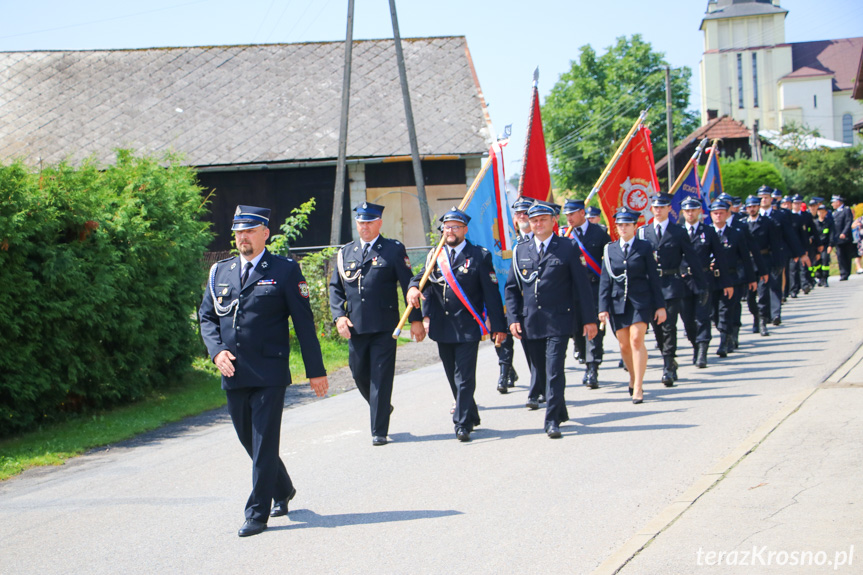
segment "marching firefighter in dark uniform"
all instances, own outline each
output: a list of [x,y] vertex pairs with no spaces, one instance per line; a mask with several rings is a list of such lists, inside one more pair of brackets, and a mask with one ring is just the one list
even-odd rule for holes
[[547,404],[544,429],[550,438],[561,438],[560,424],[569,420],[564,395],[566,385],[564,367],[569,338],[579,317],[584,336],[591,340],[597,333],[597,322],[592,291],[584,269],[580,262],[579,250],[571,240],[554,235],[553,228],[557,206],[535,200],[528,212],[534,237],[527,243],[516,246],[505,290],[507,320],[511,334],[524,341],[532,359],[531,372],[531,389],[526,406],[530,409],[538,409],[537,395],[541,391],[546,392]]
[[[354,208],[359,239],[347,244],[339,250],[336,264],[329,286],[330,309],[339,334],[349,341],[349,366],[357,387],[370,408],[371,433],[373,445],[387,444],[395,368],[397,341],[390,335],[400,320],[398,286],[405,294],[413,274],[403,243],[380,236],[384,206],[365,202]],[[425,336],[421,311],[413,310],[410,316],[411,334],[419,343]]]
[[747,222],[749,229],[751,242],[750,247],[753,253],[757,252],[763,262],[758,270],[759,280],[756,292],[748,292],[748,306],[753,318],[752,333],[759,333],[763,336],[769,336],[767,324],[771,317],[772,296],[771,283],[778,281],[782,268],[782,250],[781,231],[776,223],[768,217],[760,214],[761,200],[753,196],[749,196],[746,201],[746,208],[749,214]]
[[[508,393],[508,389],[513,387],[518,379],[518,375],[513,367],[514,353],[514,337],[507,331],[505,341],[494,349],[498,357],[500,369],[500,374],[497,386],[498,392],[502,394]],[[512,205],[514,223],[517,236],[517,243],[523,243],[532,237],[527,211],[533,201],[520,195]],[[530,359],[527,355],[527,351],[524,349],[529,367]]]
[[814,217],[806,207],[803,196],[797,194],[791,197],[791,212],[797,218],[798,234],[809,261],[808,265],[805,261],[793,262],[790,269],[791,280],[790,293],[793,298],[801,291],[805,294],[809,293],[813,286],[812,277],[810,271],[810,267],[814,261],[815,256],[814,235],[815,237]]
[[[599,284],[604,248],[611,240],[607,232],[598,225],[587,221],[584,200],[567,199],[562,209],[567,219],[567,228],[561,228],[562,234],[574,241],[581,255],[580,260],[586,271],[592,291],[595,308],[594,313],[598,313]],[[598,370],[603,358],[603,346],[604,328],[592,339],[588,339],[576,328],[573,334],[577,354],[583,359],[586,365],[583,384],[592,389],[598,388]]]
[[699,295],[708,289],[701,266],[691,266],[688,262],[698,262],[698,257],[687,234],[680,226],[672,225],[669,218],[672,197],[668,194],[662,193],[653,198],[651,209],[654,215],[653,221],[638,230],[638,238],[650,242],[657,260],[667,316],[667,320],[661,323],[654,320],[651,324],[654,330],[657,343],[662,353],[664,365],[662,383],[667,387],[671,387],[677,379],[677,363],[675,359],[677,348],[677,321],[681,306],[681,299],[687,294],[687,288],[681,272],[687,268],[691,273],[691,284]]
[[[741,212],[743,202],[741,198],[731,196],[727,194],[720,194],[717,199],[730,203],[731,207],[726,224],[742,233],[745,239],[745,244],[749,252],[749,261],[757,277],[770,273],[766,271],[762,275],[759,270],[770,268],[763,261],[759,249],[753,249],[754,243],[748,225],[748,214],[745,209]],[[739,293],[735,291],[734,297],[739,300],[733,326],[728,327],[728,348],[732,351],[739,347],[739,332],[742,322],[742,301],[748,298],[749,290],[741,290]]]
[[[429,318],[429,337],[437,343],[440,357],[456,404],[453,413],[453,422],[457,439],[464,442],[469,441],[474,427],[480,424],[478,409],[474,399],[476,384],[476,366],[479,343],[482,337],[490,333],[497,345],[505,340],[506,323],[497,279],[490,252],[485,248],[471,244],[465,239],[470,216],[454,207],[441,218],[443,235],[445,244],[436,261],[429,261],[434,251],[430,255],[424,268],[411,280],[407,298],[408,305],[423,309],[423,316]],[[427,268],[433,269],[421,293],[418,286]],[[491,329],[487,328],[482,315],[485,309]]]
[[778,206],[782,193],[767,186],[761,186],[757,193],[760,200],[760,214],[770,219],[776,223],[780,233],[780,239],[778,252],[774,257],[774,266],[771,271],[770,290],[770,311],[771,315],[768,321],[772,321],[773,325],[781,325],[781,308],[784,290],[785,272],[789,259],[798,259],[805,254],[790,218],[790,214]]
[[833,208],[833,212],[832,216],[834,224],[833,245],[834,243],[840,275],[840,281],[847,281],[851,272],[851,265],[852,261],[855,256],[855,245],[852,234],[852,224],[855,218],[853,213],[849,207],[845,205],[844,198],[840,195],[833,195],[831,199],[831,204]]
[[818,236],[819,250],[819,264],[816,269],[815,277],[818,281],[817,285],[820,287],[829,287],[829,280],[830,256],[835,246],[834,241],[834,222],[826,206],[819,200],[817,207],[817,219],[815,220],[816,232]]
[[739,327],[742,308],[740,294],[757,288],[757,282],[745,233],[727,224],[730,214],[729,205],[721,200],[716,200],[709,206],[713,229],[718,237],[721,251],[724,257],[728,282],[733,291],[729,292],[728,288],[715,287],[713,294],[713,314],[720,336],[719,344],[716,352],[718,356],[723,357],[734,351],[733,336],[735,329]]
[[207,287],[199,312],[201,334],[210,356],[222,375],[222,389],[226,390],[228,411],[239,439],[252,461],[252,491],[246,503],[245,522],[237,534],[241,537],[256,535],[266,529],[268,518],[288,515],[288,503],[297,493],[279,455],[280,430],[286,387],[291,384],[289,318],[293,323],[311,386],[319,398],[327,393],[328,383],[309,299],[310,291],[298,264],[291,259],[272,254],[266,249],[270,209],[242,205],[237,207],[232,225],[239,255],[216,263],[211,268]]
[[[734,290],[725,262],[725,252],[714,229],[706,223],[700,222],[703,211],[701,201],[694,197],[689,197],[681,203],[684,220],[681,225],[686,232],[697,256],[696,261],[688,261],[689,269],[685,275],[686,293],[681,300],[681,312],[686,334],[693,346],[693,364],[700,368],[707,368],[707,353],[711,337],[711,296],[717,292],[727,298],[732,298]],[[700,267],[705,276],[708,289],[699,293],[693,279],[691,268]]]

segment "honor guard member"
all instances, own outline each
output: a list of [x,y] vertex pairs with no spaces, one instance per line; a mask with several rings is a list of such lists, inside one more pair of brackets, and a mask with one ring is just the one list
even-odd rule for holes
[[[430,261],[434,251],[430,255],[424,268],[411,281],[407,297],[408,305],[420,309],[422,299],[423,316],[430,318],[428,336],[438,344],[439,353],[456,405],[452,415],[456,436],[459,441],[469,441],[473,428],[481,423],[474,397],[478,348],[481,338],[489,333],[482,315],[485,308],[495,344],[501,344],[505,338],[505,318],[500,294],[490,252],[485,248],[471,244],[465,238],[470,217],[461,210],[453,208],[441,217],[444,245],[435,262]],[[421,278],[429,266],[433,269],[421,293],[418,287]]]
[[[390,418],[397,343],[391,333],[400,320],[398,286],[406,294],[412,275],[410,263],[403,243],[380,236],[384,206],[365,202],[354,208],[359,239],[347,244],[338,251],[336,266],[329,285],[330,309],[339,334],[349,341],[349,366],[357,387],[370,408],[372,443],[377,446],[386,444]],[[419,343],[425,336],[421,311],[413,310],[409,316],[411,334]]]
[[[781,307],[783,296],[785,270],[789,259],[797,259],[805,254],[789,216],[785,211],[778,207],[778,203],[782,196],[781,192],[774,190],[767,186],[762,186],[758,191],[760,202],[760,214],[769,218],[777,224],[780,232],[780,245],[778,258],[771,272],[772,276],[770,284],[771,322],[775,325],[781,325]],[[776,209],[772,206],[775,199],[777,205]]]
[[[562,209],[567,219],[567,227],[562,229],[562,233],[574,241],[579,250],[581,263],[587,272],[594,303],[594,314],[598,313],[599,284],[604,248],[611,240],[607,232],[598,225],[587,221],[584,200],[567,199]],[[576,328],[573,334],[577,356],[583,358],[586,368],[582,383],[592,389],[598,388],[598,369],[602,362],[604,329],[599,331],[593,339],[589,340]]]
[[753,253],[757,252],[762,261],[758,272],[759,278],[757,292],[748,292],[748,308],[753,317],[752,333],[759,333],[763,336],[768,336],[767,323],[771,317],[771,309],[773,302],[771,284],[777,281],[781,274],[782,267],[781,254],[782,247],[781,232],[776,223],[767,216],[761,215],[760,210],[763,200],[753,196],[748,196],[746,203],[746,208],[749,215],[747,222],[749,228],[751,244],[750,248]]
[[[700,368],[707,368],[707,353],[711,337],[711,296],[718,291],[720,296],[732,298],[734,289],[730,280],[725,260],[725,254],[716,233],[712,227],[700,221],[703,212],[701,201],[694,197],[687,197],[681,204],[684,220],[681,225],[686,232],[697,256],[696,261],[688,261],[689,269],[684,275],[686,293],[681,300],[681,312],[686,334],[693,347],[693,364]],[[700,267],[705,277],[708,289],[699,293],[693,280],[692,267]]]
[[851,272],[851,264],[856,252],[856,247],[853,241],[852,230],[852,224],[854,220],[854,215],[848,206],[845,205],[844,198],[840,195],[833,195],[831,199],[831,204],[833,208],[834,237],[833,242],[835,248],[840,275],[840,281],[847,281]]
[[801,260],[792,265],[792,297],[796,297],[795,287],[807,295],[814,286],[811,278],[810,267],[815,258],[814,239],[814,218],[807,208],[803,196],[795,193],[791,198],[791,211],[796,217],[799,226],[798,230],[801,242],[809,260],[809,264]]
[[[513,366],[514,354],[514,339],[507,330],[505,340],[500,346],[494,347],[499,360],[500,374],[497,386],[498,392],[502,394],[508,393],[508,389],[513,387],[519,378]],[[516,228],[517,242],[525,242],[532,236],[527,211],[532,203],[530,199],[520,196],[512,205],[514,223]],[[525,355],[529,366],[530,360],[525,349]]]
[[793,208],[792,196],[786,195],[781,198],[779,205],[783,214],[790,223],[793,234],[802,251],[802,256],[796,259],[789,258],[786,263],[783,291],[783,302],[784,304],[788,297],[796,298],[802,288],[799,277],[800,271],[808,257],[807,242],[807,235],[803,228],[804,222],[802,217],[799,213],[799,208],[796,213]]
[[740,293],[757,289],[757,282],[745,233],[726,224],[730,214],[729,206],[725,201],[717,200],[710,205],[710,215],[712,222],[712,227],[718,239],[725,263],[727,283],[733,290],[729,293],[729,289],[714,285],[713,298],[713,314],[720,336],[719,344],[716,352],[719,357],[725,357],[734,350],[733,335],[739,327],[742,310]]
[[[748,214],[745,209],[740,213],[743,202],[741,198],[722,193],[716,198],[730,204],[731,208],[726,224],[742,233],[745,238],[745,243],[749,252],[749,262],[756,275],[756,282],[760,270],[770,267],[764,265],[760,252],[752,249],[753,243],[748,224]],[[728,338],[729,342],[728,349],[733,350],[739,348],[739,332],[742,321],[742,300],[748,298],[748,290],[743,290],[739,292],[735,291],[734,297],[739,299],[740,312],[737,316],[733,327],[729,326]],[[753,201],[758,202],[756,197]],[[770,273],[765,270],[765,274]]]
[[652,247],[648,242],[639,239],[635,236],[639,213],[621,207],[615,214],[615,224],[620,240],[607,244],[604,252],[602,276],[600,281],[599,318],[604,323],[609,323],[619,343],[622,358],[629,374],[629,391],[633,404],[641,404],[643,400],[643,382],[648,360],[648,352],[644,341],[648,324],[654,321],[660,324],[666,321],[666,310],[657,266]]
[[680,226],[672,225],[669,218],[672,196],[663,192],[654,197],[651,208],[654,217],[653,222],[638,229],[638,238],[649,242],[653,249],[658,265],[663,295],[666,305],[667,320],[660,324],[655,321],[652,323],[657,343],[663,356],[664,365],[662,383],[667,387],[671,387],[677,379],[677,363],[675,359],[677,348],[677,321],[681,306],[681,300],[688,292],[681,272],[688,269],[691,273],[691,284],[700,296],[707,288],[702,266],[688,264],[699,261],[688,235]]
[[534,236],[530,242],[516,245],[505,289],[506,310],[510,333],[524,342],[531,358],[531,388],[526,406],[530,409],[538,409],[538,393],[545,392],[547,400],[544,429],[550,438],[561,438],[560,424],[569,420],[564,395],[566,385],[564,367],[569,338],[579,317],[583,334],[590,340],[597,334],[596,313],[591,288],[576,245],[570,240],[554,235],[553,230],[557,206],[535,200],[528,212]]
[[585,212],[587,219],[591,224],[599,226],[601,229],[607,233],[608,229],[605,225],[601,224],[601,210],[596,207],[586,207]]
[[269,209],[239,205],[235,213],[232,227],[240,255],[217,262],[211,267],[207,286],[199,312],[201,333],[210,356],[221,373],[222,388],[226,390],[228,410],[239,440],[251,458],[253,488],[245,507],[245,522],[237,534],[241,537],[255,535],[266,529],[268,518],[287,515],[289,502],[297,492],[279,455],[280,429],[286,386],[291,384],[289,318],[293,323],[312,388],[319,398],[327,393],[328,383],[309,299],[309,289],[298,264],[293,260],[272,254],[264,247],[268,238]]

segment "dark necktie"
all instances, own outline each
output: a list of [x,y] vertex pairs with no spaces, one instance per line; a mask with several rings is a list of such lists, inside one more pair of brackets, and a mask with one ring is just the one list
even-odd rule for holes
[[544,256],[544,250],[545,244],[541,242],[539,248],[539,258],[541,261]]
[[365,261],[369,253],[370,249],[370,243],[366,243],[363,248],[363,262]]
[[247,262],[243,268],[243,272],[241,278],[241,289],[245,284],[248,279],[249,274],[253,266],[251,262]]
[[581,228],[576,228],[576,231],[579,239],[582,240],[583,240],[583,233]]
[[662,237],[662,230],[661,225],[657,225],[656,228],[656,232],[657,242],[660,242]]
[[630,244],[626,243],[623,248],[623,255],[625,261],[628,257],[629,245]]
[[696,228],[697,227],[693,226],[691,227],[690,228],[690,239],[694,241],[696,234]]
[[448,251],[448,258],[450,265],[451,266],[452,266],[455,258],[455,249],[453,248],[449,248]]

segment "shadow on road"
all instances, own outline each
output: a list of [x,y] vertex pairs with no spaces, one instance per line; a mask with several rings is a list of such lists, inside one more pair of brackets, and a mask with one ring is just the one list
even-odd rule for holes
[[290,520],[296,522],[286,525],[270,526],[269,530],[273,531],[312,528],[331,528],[355,525],[387,523],[423,519],[432,519],[464,514],[455,510],[424,510],[394,511],[322,515],[308,509],[298,509],[290,512]]

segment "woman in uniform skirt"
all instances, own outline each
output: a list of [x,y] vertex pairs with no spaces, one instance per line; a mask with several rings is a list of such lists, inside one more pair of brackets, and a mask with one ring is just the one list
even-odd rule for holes
[[630,376],[629,389],[634,405],[643,402],[643,382],[648,356],[644,340],[647,327],[653,318],[659,325],[666,320],[666,310],[655,258],[650,243],[635,237],[635,233],[639,214],[622,207],[615,215],[616,228],[620,239],[606,245],[599,290],[599,321],[610,324],[618,340],[622,357]]

